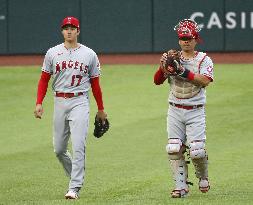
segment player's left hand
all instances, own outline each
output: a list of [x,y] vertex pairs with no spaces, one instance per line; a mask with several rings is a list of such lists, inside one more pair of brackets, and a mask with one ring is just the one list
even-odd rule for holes
[[180,52],[174,49],[172,49],[167,52],[167,59],[165,63],[165,68],[169,74],[170,75],[179,75],[181,73],[182,69],[182,67],[180,61]]
[[44,111],[42,105],[41,104],[37,104],[35,108],[34,114],[35,118],[37,118],[41,119],[42,115]]
[[96,115],[94,125],[95,125],[93,135],[97,138],[99,138],[103,136],[103,134],[107,132],[109,128],[110,125],[108,119],[107,120],[107,115],[104,111],[100,110],[99,110]]
[[106,118],[107,118],[107,114],[102,110],[98,110],[97,115],[96,113],[96,118],[102,120],[103,124],[104,123]]

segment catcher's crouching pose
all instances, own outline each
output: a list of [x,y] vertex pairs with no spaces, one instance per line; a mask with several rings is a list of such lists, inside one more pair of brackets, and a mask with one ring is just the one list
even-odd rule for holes
[[[42,68],[41,77],[38,84],[37,99],[34,114],[36,118],[41,118],[43,113],[42,103],[47,91],[49,81],[52,75],[52,89],[54,92],[54,135],[53,139],[54,151],[59,161],[62,165],[66,174],[70,179],[67,192],[64,197],[67,199],[78,199],[80,190],[83,186],[85,174],[86,140],[88,132],[90,107],[89,109],[89,89],[91,88],[92,92],[97,104],[98,110],[96,117],[94,133],[95,137],[101,137],[109,128],[109,123],[107,119],[107,115],[104,111],[102,92],[99,81],[100,77],[100,64],[96,53],[91,49],[77,42],[77,40],[80,33],[79,20],[71,16],[63,19],[61,27],[61,31],[64,39],[63,43],[49,49],[46,54]],[[72,157],[67,149],[70,136],[72,143]]]
[[196,51],[195,47],[200,40],[199,33],[200,29],[196,22],[188,19],[184,19],[177,24],[174,29],[178,35],[181,51],[171,50],[163,54],[160,60],[160,66],[154,76],[154,83],[158,85],[162,84],[167,78],[170,85],[169,101],[169,105],[167,121],[168,143],[166,147],[175,183],[175,187],[171,193],[172,198],[180,198],[185,196],[189,193],[188,171],[187,162],[185,159],[185,152],[189,150],[189,155],[194,165],[196,176],[199,180],[199,188],[201,192],[206,193],[210,187],[208,176],[208,159],[207,152],[205,147],[206,141],[205,105],[206,101],[205,88],[209,83],[213,81],[213,65],[212,61],[205,53]]

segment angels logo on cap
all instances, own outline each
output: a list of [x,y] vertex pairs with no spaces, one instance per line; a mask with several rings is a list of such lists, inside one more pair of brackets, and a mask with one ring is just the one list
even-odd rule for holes
[[183,19],[185,20],[181,20],[174,28],[175,32],[176,30],[177,32],[179,40],[181,38],[185,38],[198,39],[196,40],[200,39],[199,32],[201,29],[196,22],[190,19]]
[[61,28],[67,25],[72,25],[76,27],[78,30],[80,28],[79,24],[79,20],[77,18],[70,16],[65,18],[64,18],[61,25]]

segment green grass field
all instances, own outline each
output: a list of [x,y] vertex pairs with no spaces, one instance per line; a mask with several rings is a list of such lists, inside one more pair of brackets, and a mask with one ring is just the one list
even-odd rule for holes
[[0,205],[24,205],[28,204],[49,205],[78,204],[101,205],[105,204],[152,205],[179,204],[196,205],[200,204],[211,205],[224,205],[253,204],[253,165],[252,161],[253,151],[253,107],[252,83],[253,69],[252,65],[215,65],[215,82],[207,88],[207,146],[209,154],[209,172],[211,184],[211,190],[206,194],[199,193],[192,163],[190,167],[190,180],[195,184],[191,188],[189,197],[182,199],[171,199],[169,194],[173,186],[165,149],[167,141],[166,124],[168,85],[157,86],[153,85],[153,76],[157,65],[104,65],[101,83],[103,87],[104,102],[111,124],[111,129],[102,139],[96,139],[92,136],[93,120],[96,110],[95,101],[91,99],[91,121],[87,149],[87,163],[85,186],[81,192],[81,199],[77,201],[65,201],[64,196],[68,181],[53,152],[52,139],[52,124],[53,98],[50,88],[44,102],[45,113],[42,120],[35,119],[33,115],[35,103],[37,84],[40,73],[39,67],[1,67],[0,72],[0,81],[1,93],[0,114],[1,118],[0,129]]

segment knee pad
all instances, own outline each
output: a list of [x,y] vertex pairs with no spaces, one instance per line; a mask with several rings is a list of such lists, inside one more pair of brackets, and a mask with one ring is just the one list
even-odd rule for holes
[[179,139],[169,139],[168,144],[166,146],[166,150],[169,155],[169,158],[173,160],[176,160],[181,158],[182,156],[183,148],[183,144],[181,140]]
[[190,141],[189,147],[189,151],[191,159],[196,159],[205,158],[207,155],[205,148],[205,142],[203,141],[192,141],[191,143]]

